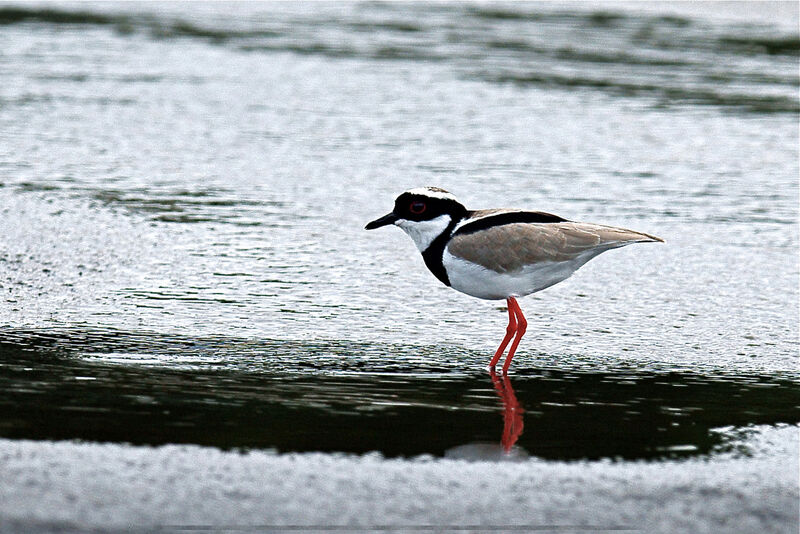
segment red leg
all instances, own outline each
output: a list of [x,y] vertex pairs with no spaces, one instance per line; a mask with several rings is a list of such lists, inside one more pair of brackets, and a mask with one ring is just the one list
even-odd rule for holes
[[509,321],[506,335],[496,352],[489,365],[490,368],[494,368],[514,335],[517,331],[517,325],[516,314],[511,303],[515,300],[510,296],[507,301],[509,316]]
[[[517,302],[513,297],[509,297],[508,301],[510,305],[513,305],[515,317],[517,322],[516,337],[509,350],[508,356],[506,358],[503,367],[503,374],[506,374],[510,365],[511,361],[522,338],[526,331],[527,326],[527,322]],[[509,308],[511,311],[511,306]]]

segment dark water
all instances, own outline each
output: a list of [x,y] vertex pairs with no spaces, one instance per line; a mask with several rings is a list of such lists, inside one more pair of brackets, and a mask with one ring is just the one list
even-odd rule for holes
[[[485,453],[510,448],[514,458],[529,454],[550,459],[670,457],[727,452],[741,441],[742,426],[796,423],[800,414],[800,391],[795,380],[772,376],[711,376],[685,371],[593,368],[589,365],[569,370],[552,367],[528,368],[510,378],[491,375],[479,368],[482,355],[454,348],[397,346],[360,343],[260,341],[217,338],[202,339],[114,332],[63,332],[59,333],[6,332],[0,350],[4,363],[0,377],[5,416],[0,424],[0,434],[10,438],[102,440],[140,444],[193,443],[229,448],[272,448],[282,451],[380,452],[391,456],[436,455],[457,456],[473,446]],[[464,371],[439,362],[441,358],[472,360],[474,369]]]
[[[515,458],[660,458],[724,453],[758,426],[800,423],[798,355],[798,136],[800,44],[795,3],[689,5],[336,3],[220,4],[51,3],[0,5],[0,437],[97,440],[147,444],[184,443],[291,451],[379,451],[390,456],[492,454],[479,443],[514,445]],[[413,245],[400,231],[363,232],[364,223],[388,211],[397,192],[419,185],[438,185],[453,191],[471,208],[507,206],[546,210],[572,219],[625,226],[665,237],[667,245],[631,247],[600,256],[563,284],[521,301],[530,323],[509,380],[489,376],[484,367],[503,334],[505,313],[497,303],[473,300],[441,286],[425,269]]]

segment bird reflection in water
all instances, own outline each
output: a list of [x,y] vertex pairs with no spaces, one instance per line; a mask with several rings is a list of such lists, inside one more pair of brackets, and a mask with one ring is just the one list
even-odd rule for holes
[[517,399],[513,388],[507,374],[497,375],[493,366],[490,370],[490,374],[494,387],[502,402],[504,427],[501,440],[501,444],[505,453],[509,453],[523,431],[524,425],[523,416],[524,410]]
[[515,445],[523,431],[524,426],[523,419],[524,410],[518,400],[508,375],[496,373],[494,369],[490,367],[490,377],[495,390],[500,399],[503,411],[503,430],[500,443],[477,442],[456,446],[445,451],[445,457],[473,461],[519,461],[524,460],[528,457],[528,453],[520,447]]

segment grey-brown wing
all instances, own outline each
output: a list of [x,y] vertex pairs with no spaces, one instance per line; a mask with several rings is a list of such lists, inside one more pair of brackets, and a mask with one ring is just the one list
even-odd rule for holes
[[543,262],[559,262],[576,260],[583,257],[587,260],[603,251],[636,242],[661,241],[658,237],[626,229],[586,223],[562,222],[560,223],[518,223],[502,225],[485,229],[477,232],[454,236],[446,248],[452,254],[491,269],[501,272],[513,272],[527,265]]

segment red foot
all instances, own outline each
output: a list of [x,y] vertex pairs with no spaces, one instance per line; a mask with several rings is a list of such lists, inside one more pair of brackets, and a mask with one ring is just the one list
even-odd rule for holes
[[517,331],[517,323],[514,310],[511,304],[512,298],[507,299],[509,316],[509,322],[506,335],[489,364],[490,368],[494,368],[514,335]]
[[516,336],[509,350],[508,355],[505,360],[502,371],[506,375],[512,359],[523,336],[526,331],[527,326],[527,322],[515,298],[513,297],[508,297],[507,302],[509,314],[509,322],[506,335],[491,361],[489,367],[493,370],[512,338]]
[[509,350],[508,356],[506,358],[503,367],[503,374],[506,374],[519,344],[527,329],[527,322],[518,304],[515,299],[510,298],[514,305],[517,322],[517,332],[516,337]]

